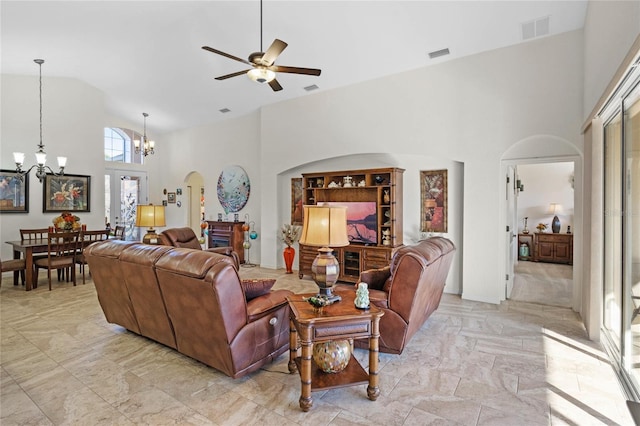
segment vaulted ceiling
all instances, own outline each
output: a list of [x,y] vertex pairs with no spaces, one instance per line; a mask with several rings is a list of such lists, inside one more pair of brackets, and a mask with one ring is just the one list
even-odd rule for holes
[[[200,49],[206,45],[244,59],[261,48],[260,1],[0,1],[1,73],[37,75],[39,69],[32,59],[44,58],[43,77],[52,76],[77,78],[105,92],[107,112],[132,122],[142,122],[142,112],[148,112],[147,128],[159,133],[206,124],[246,114],[268,104],[329,90],[524,42],[522,24],[548,21],[548,36],[583,28],[588,1],[577,0],[567,1],[282,1],[263,0],[262,48],[267,49],[275,37],[289,43],[275,64],[322,69],[320,77],[278,73],[278,81],[284,89],[274,93],[268,85],[254,82],[243,75],[219,82],[214,77],[246,69],[247,65]],[[428,53],[448,48],[449,54],[431,60]],[[313,85],[318,88],[310,92],[304,88]]]

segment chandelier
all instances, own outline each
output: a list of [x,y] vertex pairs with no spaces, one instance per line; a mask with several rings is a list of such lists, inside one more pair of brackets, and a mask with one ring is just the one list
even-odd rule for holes
[[35,153],[36,159],[36,163],[27,170],[23,172],[22,168],[24,164],[25,154],[21,152],[14,152],[13,154],[16,167],[17,176],[19,180],[23,180],[24,176],[28,174],[32,169],[36,168],[36,176],[42,184],[48,171],[55,176],[60,176],[64,174],[64,168],[66,165],[67,157],[57,157],[58,165],[60,169],[59,173],[55,173],[50,167],[46,165],[46,155],[44,148],[42,133],[43,124],[42,115],[42,65],[45,61],[42,59],[34,59],[34,62],[39,65],[40,72],[39,75],[39,98],[40,104],[39,108],[40,114],[40,141],[37,146],[39,150]]
[[154,154],[154,150],[155,142],[148,140],[146,133],[146,119],[148,116],[148,114],[144,112],[142,114],[144,118],[144,128],[143,133],[142,140],[135,139],[134,141],[135,153],[142,153],[145,157],[150,154]]

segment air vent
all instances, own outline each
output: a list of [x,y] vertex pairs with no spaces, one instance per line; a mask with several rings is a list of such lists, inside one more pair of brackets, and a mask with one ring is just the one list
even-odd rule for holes
[[311,91],[319,89],[320,88],[316,85],[315,84],[308,86],[304,87],[304,90],[307,91]]
[[439,57],[449,55],[450,53],[449,49],[448,48],[444,48],[444,49],[439,50],[428,53],[428,55],[430,59],[434,59]]
[[231,112],[231,110],[227,108],[223,108],[218,111],[224,114],[225,113]]
[[550,17],[546,16],[535,20],[522,23],[522,34],[523,40],[526,40],[541,36],[548,35],[550,26],[549,25]]

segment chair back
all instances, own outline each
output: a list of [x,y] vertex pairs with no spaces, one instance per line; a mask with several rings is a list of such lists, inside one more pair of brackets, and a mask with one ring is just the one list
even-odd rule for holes
[[125,238],[125,227],[123,226],[116,226],[114,232],[114,239],[124,240]]
[[75,265],[75,259],[79,248],[80,232],[55,232],[53,233],[48,233],[47,239],[48,241],[48,262],[50,266],[55,262],[59,267],[61,262],[67,263],[71,266]]
[[184,248],[189,248],[199,250],[203,249],[202,248],[199,242],[198,238],[192,228],[188,227],[183,227],[181,228],[172,228],[165,230],[160,234],[163,235],[167,238],[169,244],[175,247]]
[[20,233],[22,242],[35,240],[46,239],[48,234],[49,230],[48,228],[40,228],[38,229],[20,229]]
[[101,241],[109,239],[109,231],[105,229],[101,229],[99,230],[86,230],[81,232],[82,246],[84,248],[93,243],[97,241]]

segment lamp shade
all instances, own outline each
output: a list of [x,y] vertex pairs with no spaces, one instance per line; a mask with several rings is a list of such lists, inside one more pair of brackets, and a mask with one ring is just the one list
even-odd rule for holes
[[347,208],[340,206],[321,206],[309,205],[303,207],[304,217],[302,233],[299,242],[304,245],[322,247],[340,247],[349,245],[347,230],[347,219],[346,214]]
[[148,227],[152,228],[155,226],[166,226],[165,219],[165,207],[160,205],[138,205],[136,215],[136,226],[143,227]]

